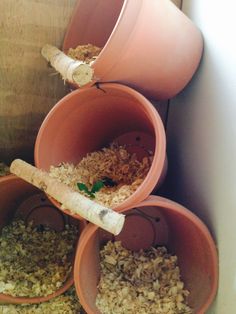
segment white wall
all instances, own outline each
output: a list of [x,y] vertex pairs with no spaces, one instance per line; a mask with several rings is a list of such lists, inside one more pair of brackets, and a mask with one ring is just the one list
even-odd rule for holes
[[169,191],[168,196],[180,202],[199,215],[206,223],[212,232],[217,242],[220,260],[220,282],[218,296],[214,305],[208,313],[215,314],[236,314],[236,0],[183,0],[183,10],[198,26],[202,31],[205,41],[205,49],[203,59],[200,68],[189,86],[171,102],[168,121],[167,135],[168,139],[168,154],[170,164],[168,178]]

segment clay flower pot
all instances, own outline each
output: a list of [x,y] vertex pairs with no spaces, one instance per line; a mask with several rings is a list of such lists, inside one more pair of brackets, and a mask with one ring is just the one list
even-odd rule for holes
[[[109,83],[100,85],[100,88],[94,87],[74,91],[59,101],[49,113],[42,124],[37,137],[35,147],[35,163],[37,167],[48,171],[51,165],[58,165],[62,162],[67,162],[76,164],[88,153],[101,149],[110,143],[115,140],[120,144],[125,144],[129,147],[141,157],[149,150],[153,151],[153,160],[149,171],[143,182],[131,196],[114,208],[117,211],[140,202],[148,196],[157,185],[161,183],[165,175],[166,169],[166,143],[164,127],[158,113],[149,101],[139,93],[132,89],[122,85]],[[77,214],[72,216],[80,218]],[[59,208],[59,204],[55,202]],[[64,211],[68,214],[72,213]]]
[[[11,222],[15,215],[26,221],[32,221],[33,219],[35,225],[44,225],[61,232],[65,227],[65,223],[75,223],[79,225],[80,234],[86,225],[86,221],[75,221],[67,217],[56,208],[45,196],[41,191],[15,176],[11,175],[0,178],[0,230],[6,225]],[[73,274],[71,274],[62,287],[50,295],[39,297],[16,297],[2,293],[0,293],[0,303],[23,304],[29,304],[45,302],[63,293],[71,287],[73,283]]]
[[178,264],[180,268],[181,278],[190,292],[188,299],[189,306],[193,309],[193,314],[205,314],[215,296],[217,290],[218,276],[218,265],[216,248],[213,240],[208,230],[201,220],[190,211],[175,202],[156,196],[151,196],[133,208],[129,208],[123,211],[126,215],[126,222],[123,230],[116,238],[109,234],[90,224],[85,228],[82,239],[77,248],[74,270],[74,277],[76,290],[81,303],[87,314],[96,314],[100,313],[95,304],[100,273],[99,262],[99,248],[103,246],[108,240],[120,240],[123,246],[132,250],[147,249],[153,246],[166,246],[170,253],[177,255],[178,259]]
[[95,75],[95,79],[101,82],[117,82],[131,86],[150,98],[157,99],[167,99],[172,97],[182,90],[191,79],[199,64],[202,54],[203,42],[201,34],[195,25],[169,0],[115,0],[111,1],[93,0],[80,0],[76,7],[64,40],[63,51],[67,52],[69,48],[90,43],[103,48],[97,59],[92,65]]

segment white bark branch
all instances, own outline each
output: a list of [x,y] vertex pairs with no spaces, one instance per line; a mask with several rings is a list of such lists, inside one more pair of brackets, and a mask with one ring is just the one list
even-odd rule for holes
[[79,61],[73,59],[69,57],[56,47],[48,44],[42,48],[41,53],[43,57],[47,60],[56,71],[60,73],[63,79],[74,84],[76,84],[81,87],[89,83],[93,80],[94,71],[89,64]]
[[91,200],[79,193],[70,188],[66,185],[58,181],[57,179],[50,177],[48,173],[37,168],[19,159],[15,159],[12,163],[10,167],[10,171],[14,174],[19,177],[42,190],[49,195],[62,204],[63,208],[67,209],[73,213],[77,214],[89,221],[95,224],[105,230],[110,232],[115,235],[119,234],[123,227],[125,219],[124,215],[116,212],[109,208],[107,208]]

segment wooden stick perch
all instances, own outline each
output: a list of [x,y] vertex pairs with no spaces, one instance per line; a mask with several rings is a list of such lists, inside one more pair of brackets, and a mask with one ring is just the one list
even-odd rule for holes
[[48,61],[55,70],[61,74],[63,79],[75,84],[81,87],[89,83],[93,80],[94,71],[89,64],[79,61],[73,59],[69,57],[56,47],[48,44],[42,48],[41,53],[44,58]]
[[19,159],[15,159],[12,163],[10,167],[10,171],[17,176],[37,187],[49,195],[62,204],[63,208],[67,209],[73,213],[78,214],[85,219],[95,224],[103,229],[108,231],[115,235],[119,234],[123,227],[125,219],[125,216],[116,212],[111,209],[105,207],[89,199],[60,182],[57,179],[50,177],[48,173],[37,168]]

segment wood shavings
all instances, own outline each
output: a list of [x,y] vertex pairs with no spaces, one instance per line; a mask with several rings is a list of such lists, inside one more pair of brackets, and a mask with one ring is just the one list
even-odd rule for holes
[[71,274],[72,266],[72,259],[78,234],[76,227],[67,225],[65,229],[60,233],[46,227],[40,230],[31,223],[27,224],[20,219],[14,219],[11,223],[2,229],[0,239],[0,293],[18,297],[33,297],[46,296],[54,292],[60,288]]
[[[68,163],[62,163],[57,166],[51,166],[50,171],[50,176],[57,179],[78,192],[77,183],[80,182],[86,184],[90,189],[96,181],[101,180],[105,177],[116,183],[114,186],[106,186],[97,192],[96,191],[94,201],[104,206],[113,208],[121,203],[134,193],[144,180],[150,168],[152,160],[152,156],[143,158],[141,162],[138,160],[135,154],[130,154],[125,147],[113,143],[109,147],[88,154],[76,165]],[[89,195],[83,194],[87,197]]]
[[0,314],[80,314],[84,313],[83,309],[82,309],[78,299],[76,295],[74,287],[71,287],[68,291],[61,295],[47,302],[42,303],[33,305],[0,305]]
[[180,278],[180,271],[177,265],[177,256],[169,255],[165,247],[151,248],[147,251],[133,252],[122,247],[121,242],[118,241],[114,242],[109,241],[100,252],[100,260],[101,274],[100,281],[98,285],[98,292],[96,300],[96,304],[102,314],[123,314],[127,313],[136,314],[189,314],[193,313],[191,309],[187,304],[186,298],[189,294]]
[[75,48],[70,48],[67,53],[68,56],[75,60],[84,61],[82,62],[89,63],[89,64],[96,59],[100,52],[103,49],[91,44],[86,44],[88,45],[80,45]]

